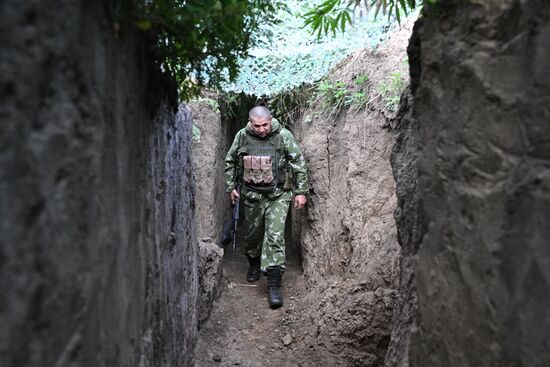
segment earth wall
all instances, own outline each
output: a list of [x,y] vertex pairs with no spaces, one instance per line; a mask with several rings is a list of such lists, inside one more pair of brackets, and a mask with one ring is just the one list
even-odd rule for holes
[[0,358],[2,366],[185,366],[190,364],[197,336],[198,254],[194,223],[194,181],[191,158],[191,115],[186,106],[177,110],[174,83],[155,66],[148,47],[154,42],[122,19],[115,6],[121,2],[41,1],[26,2],[7,0],[0,5],[0,29],[2,48],[0,59],[0,91],[2,102],[0,109],[0,226]]
[[[414,107],[412,115],[402,120],[403,141],[411,142],[397,146],[394,155],[394,170],[397,182],[399,236],[406,266],[399,309],[405,310],[396,316],[391,349],[398,348],[386,365],[418,366],[547,366],[550,362],[550,228],[550,108],[550,3],[543,1],[447,1],[429,9],[425,17],[416,24],[409,50]],[[410,195],[415,185],[418,194]],[[400,213],[408,213],[406,221]]]

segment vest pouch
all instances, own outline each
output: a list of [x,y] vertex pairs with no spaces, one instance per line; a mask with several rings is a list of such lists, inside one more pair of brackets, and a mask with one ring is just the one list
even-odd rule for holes
[[270,156],[261,156],[261,163],[262,181],[263,183],[268,184],[272,183],[274,179],[273,175],[272,166],[272,161]]
[[249,183],[253,182],[253,178],[252,171],[253,173],[252,166],[252,156],[247,155],[243,157],[243,181],[247,183]]
[[252,162],[252,182],[256,184],[260,184],[263,183],[263,180],[261,168],[261,157],[259,156],[251,156]]
[[268,185],[274,182],[274,179],[272,165],[272,158],[269,156],[256,156],[251,155],[243,157],[243,164],[244,168],[243,173],[243,179],[245,183],[260,185]]

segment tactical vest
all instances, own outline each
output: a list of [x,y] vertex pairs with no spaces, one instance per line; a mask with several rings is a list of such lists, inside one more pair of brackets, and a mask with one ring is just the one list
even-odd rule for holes
[[283,187],[286,171],[286,167],[279,167],[279,161],[281,154],[285,154],[280,150],[280,142],[281,138],[279,132],[273,132],[269,138],[262,139],[254,137],[247,133],[242,134],[239,140],[239,147],[237,150],[237,156],[239,164],[239,178],[244,186],[254,191],[261,192],[272,192],[278,187]]

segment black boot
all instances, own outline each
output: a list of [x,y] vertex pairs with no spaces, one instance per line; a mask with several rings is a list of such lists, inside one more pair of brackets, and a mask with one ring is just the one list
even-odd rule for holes
[[283,304],[283,297],[281,292],[282,274],[282,269],[279,267],[274,267],[267,270],[268,284],[268,299],[270,307],[274,309],[281,307]]
[[260,278],[261,273],[261,269],[260,265],[261,261],[260,257],[258,257],[254,258],[247,255],[249,266],[247,274],[247,281],[250,282],[255,282],[259,280]]

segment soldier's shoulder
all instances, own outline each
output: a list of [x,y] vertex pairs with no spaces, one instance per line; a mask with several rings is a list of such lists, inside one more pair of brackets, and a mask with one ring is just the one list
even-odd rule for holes
[[284,128],[283,127],[280,131],[280,133],[281,137],[288,140],[288,139],[292,139],[294,141],[295,139],[293,135],[288,129]]
[[241,128],[243,129],[238,130],[236,134],[235,135],[235,140],[237,140],[242,139],[240,138],[246,136],[246,128]]

